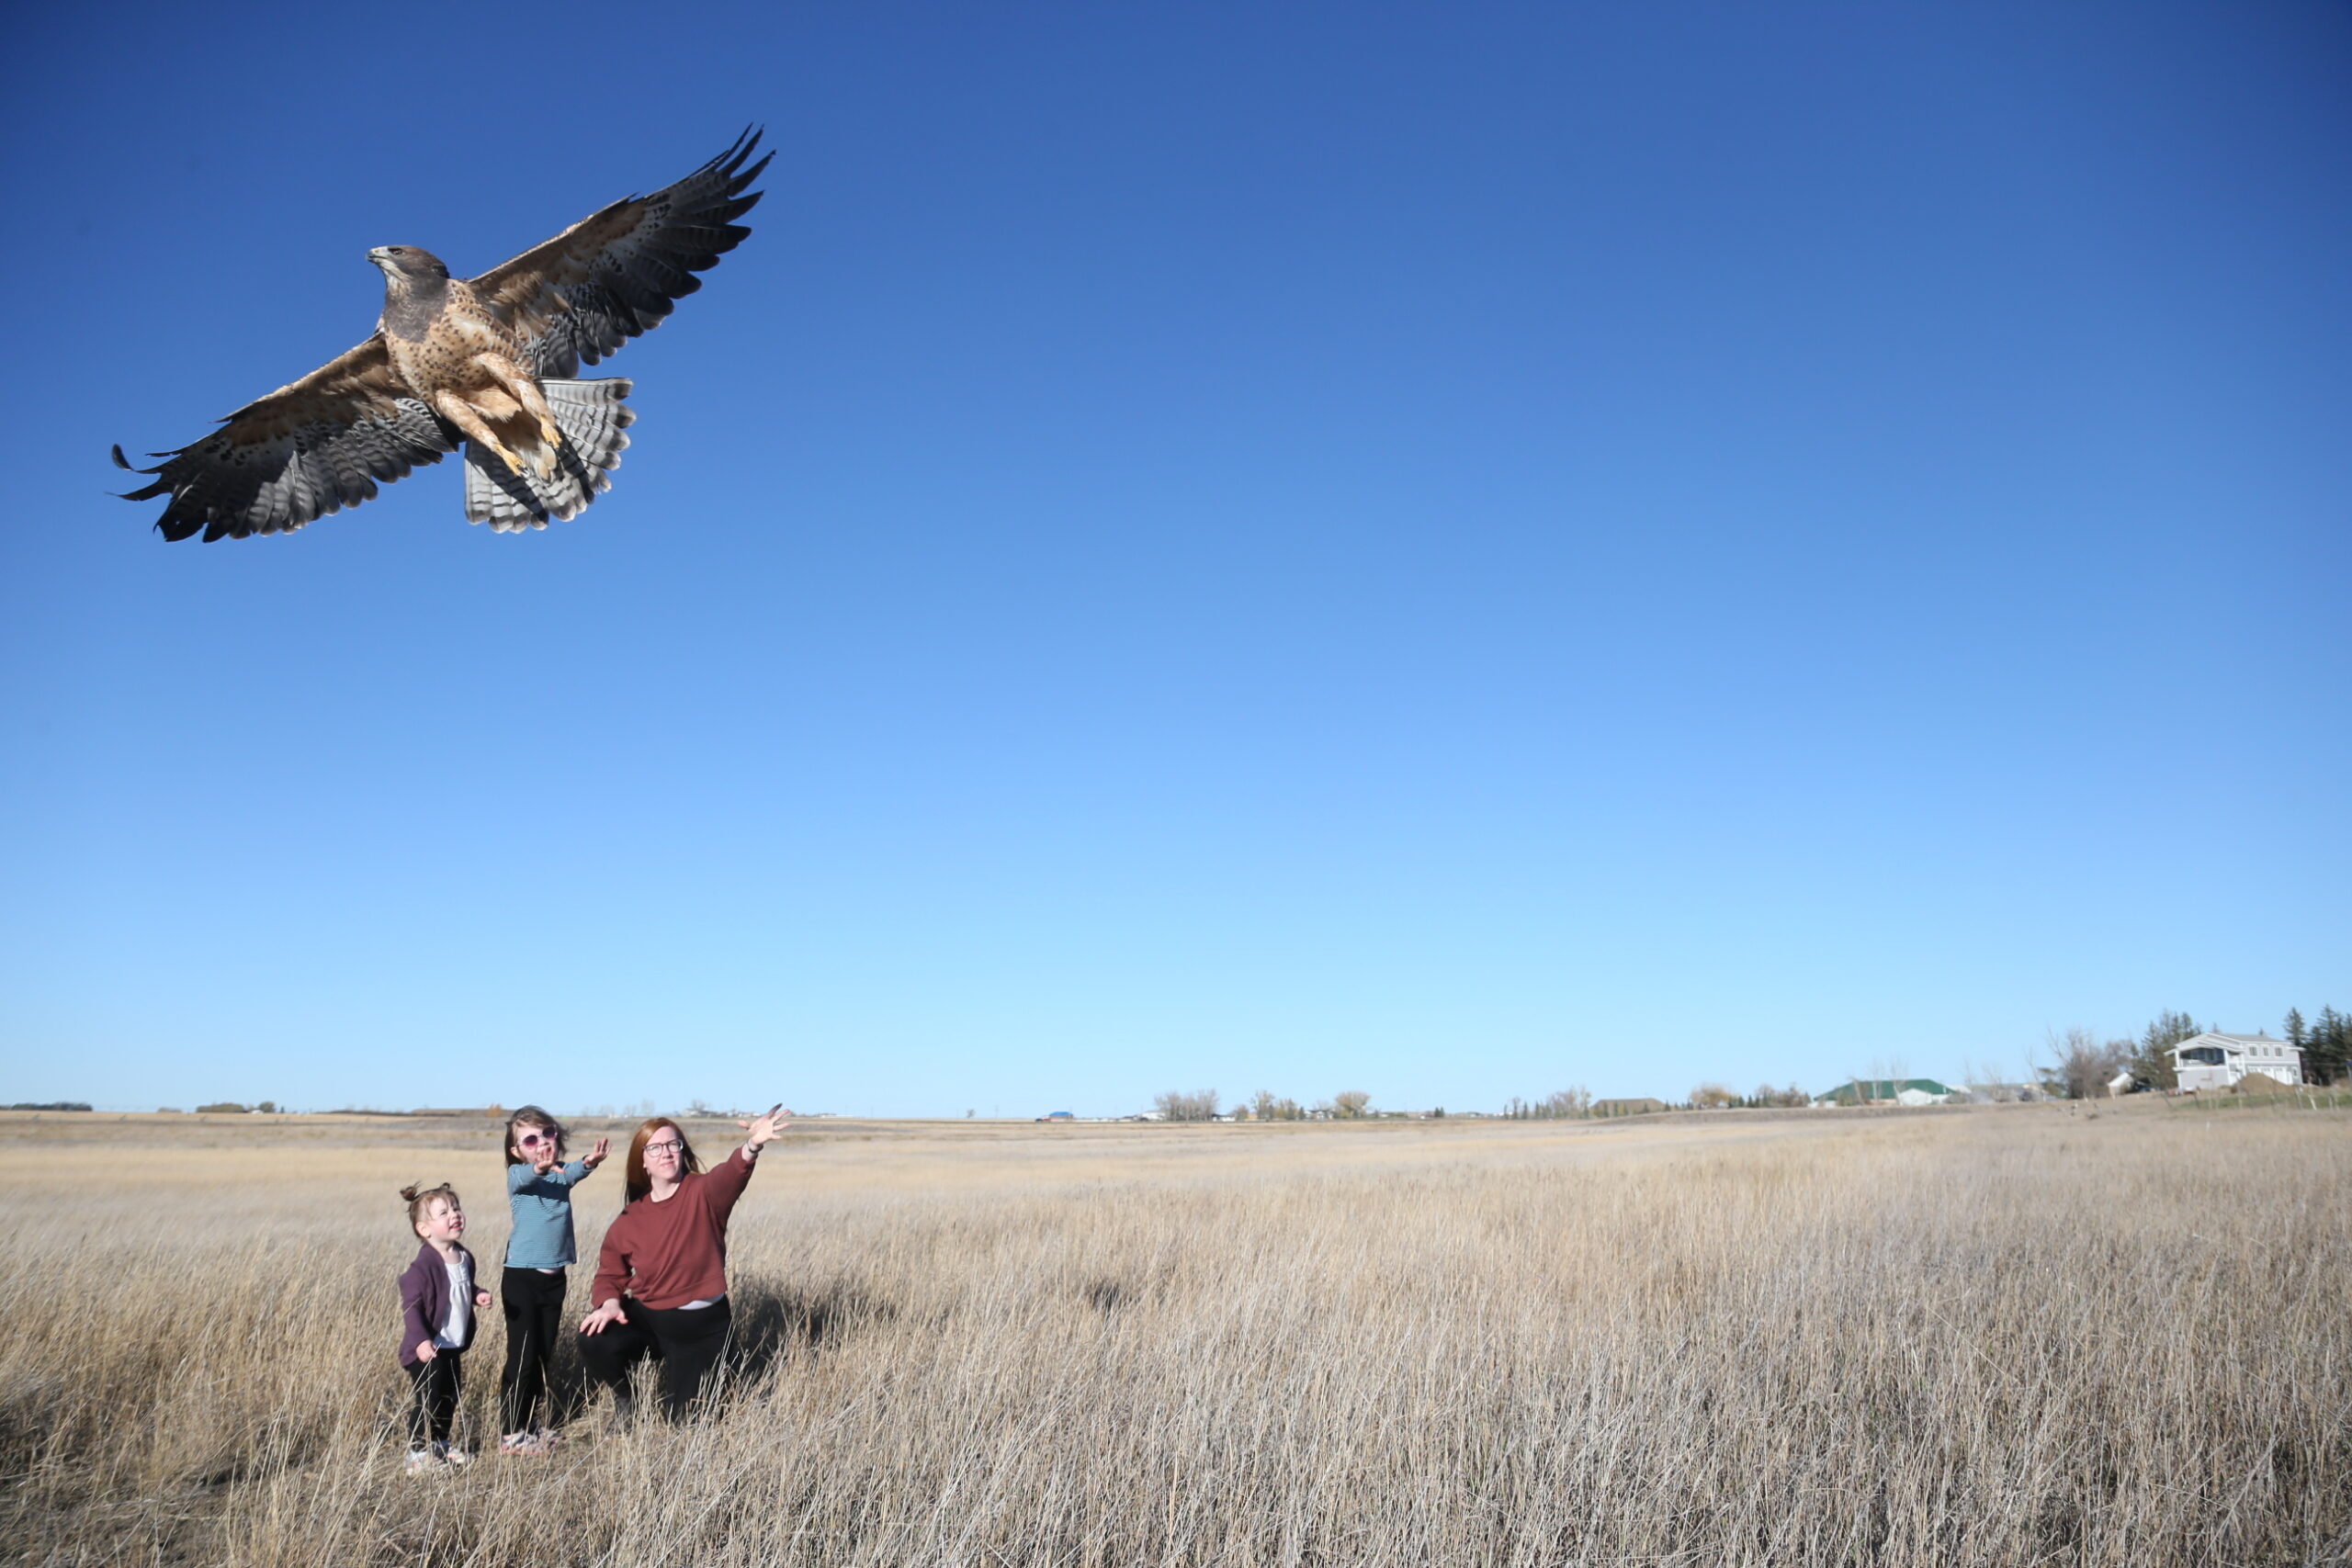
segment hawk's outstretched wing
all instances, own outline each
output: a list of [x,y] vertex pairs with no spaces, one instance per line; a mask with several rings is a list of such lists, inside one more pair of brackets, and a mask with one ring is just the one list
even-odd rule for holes
[[741,194],[774,155],[749,164],[761,134],[750,130],[725,152],[662,191],[616,202],[552,239],[469,281],[479,298],[517,333],[538,378],[572,378],[582,359],[591,365],[667,318],[676,300],[702,287],[695,274],[710,268],[750,232],[732,222],[757,203],[762,193]]
[[[222,427],[186,448],[150,455],[166,459],[157,467],[132,471],[158,476],[153,483],[125,496],[137,501],[169,494],[170,502],[156,525],[167,540],[179,541],[202,530],[205,540],[282,533],[375,497],[379,481],[390,482],[457,449],[458,433],[395,379],[380,333],[311,373],[240,409],[222,422]],[[132,468],[118,445],[112,455],[119,467]]]

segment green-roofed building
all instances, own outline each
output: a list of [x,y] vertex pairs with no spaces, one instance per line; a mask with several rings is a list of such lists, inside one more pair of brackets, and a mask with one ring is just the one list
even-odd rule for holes
[[1908,1078],[1898,1080],[1850,1080],[1815,1097],[1815,1105],[1844,1105],[1869,1104],[1917,1106],[1946,1103],[1958,1097],[1954,1089],[1936,1080],[1925,1078]]

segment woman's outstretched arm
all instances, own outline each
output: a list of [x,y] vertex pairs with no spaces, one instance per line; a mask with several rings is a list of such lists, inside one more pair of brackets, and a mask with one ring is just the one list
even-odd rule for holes
[[749,1135],[742,1150],[746,1161],[756,1158],[761,1146],[781,1135],[787,1129],[789,1114],[778,1101],[768,1112],[753,1120],[739,1120],[738,1125],[746,1128]]

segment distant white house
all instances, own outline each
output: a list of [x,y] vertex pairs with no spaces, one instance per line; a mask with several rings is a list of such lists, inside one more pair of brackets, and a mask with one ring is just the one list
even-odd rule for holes
[[2182,1090],[2229,1089],[2250,1074],[2260,1073],[2282,1084],[2301,1084],[2301,1049],[2263,1034],[2245,1036],[2209,1032],[2180,1043],[2171,1049],[2177,1083]]

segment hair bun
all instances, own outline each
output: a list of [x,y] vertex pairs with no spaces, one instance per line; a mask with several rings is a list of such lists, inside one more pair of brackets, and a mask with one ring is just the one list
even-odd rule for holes
[[400,1197],[405,1201],[413,1203],[416,1201],[421,1190],[419,1184],[412,1183],[400,1190]]

